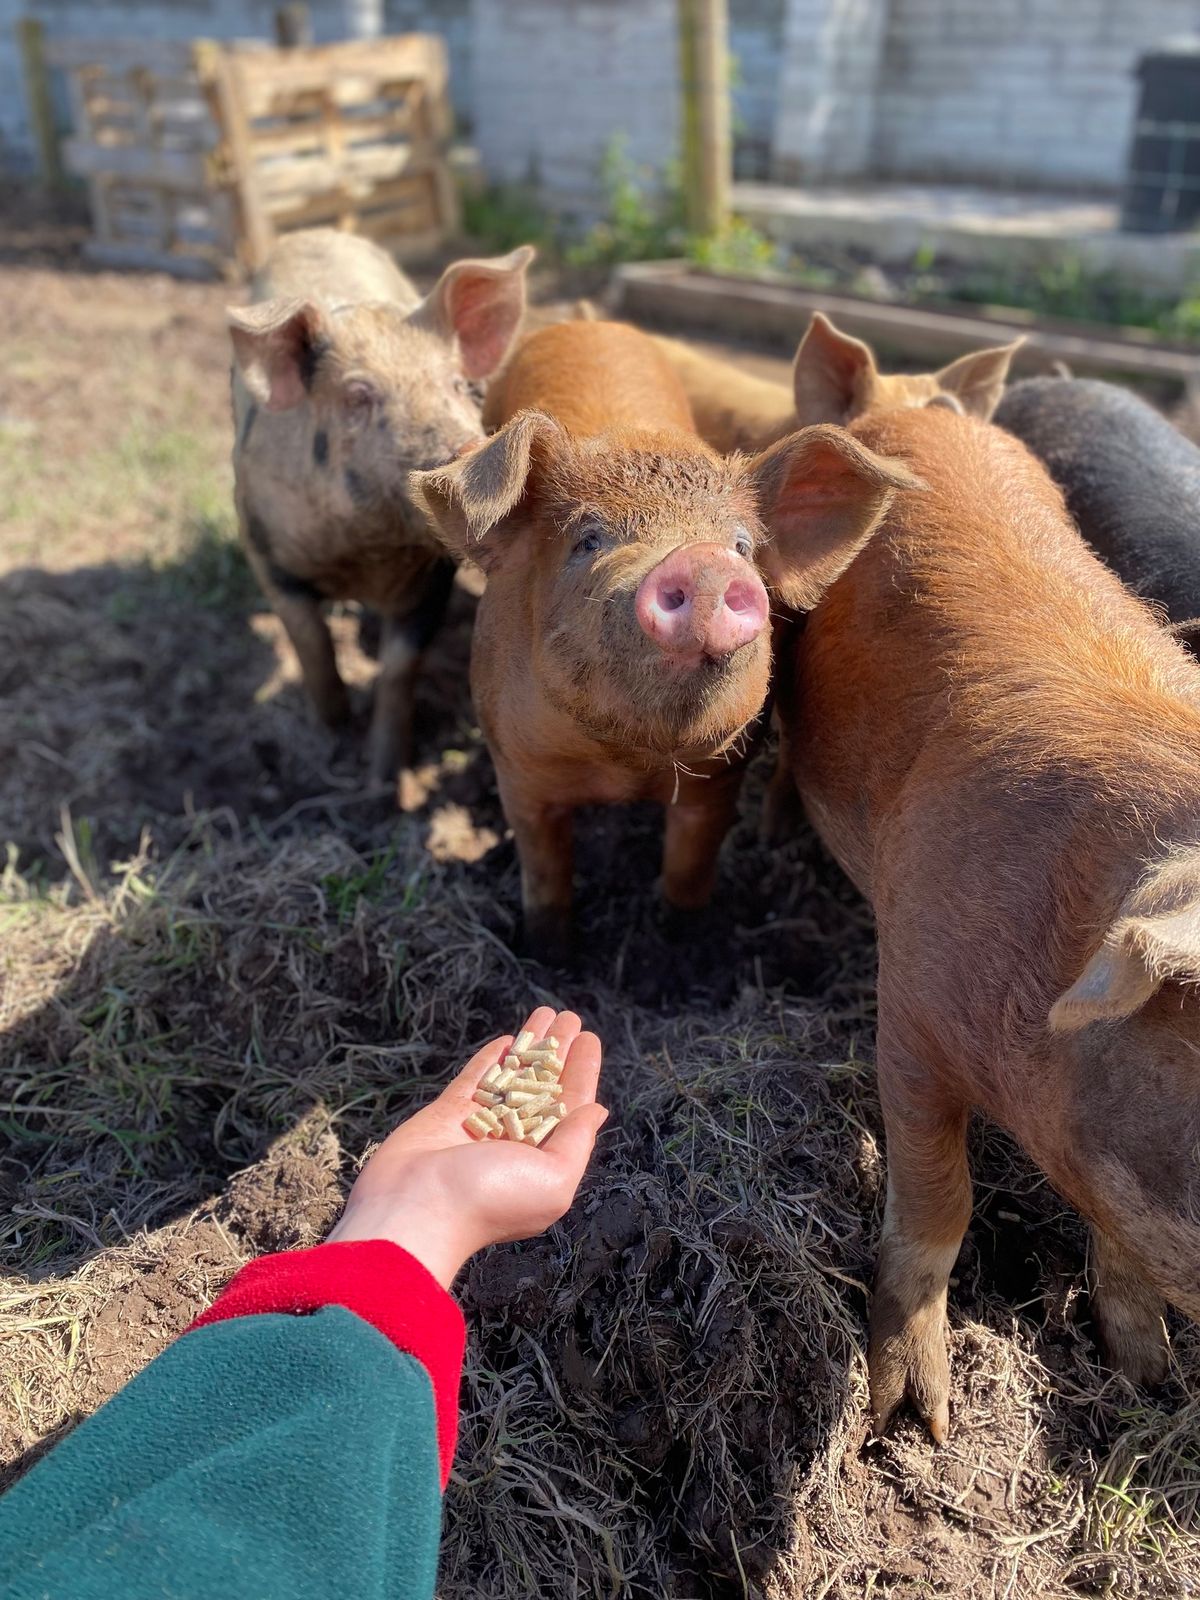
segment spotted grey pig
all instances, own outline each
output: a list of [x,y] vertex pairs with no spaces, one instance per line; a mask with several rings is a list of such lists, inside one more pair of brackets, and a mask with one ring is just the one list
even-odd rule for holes
[[479,384],[499,367],[521,323],[531,249],[525,246],[504,257],[453,263],[424,300],[387,254],[368,240],[326,228],[284,235],[254,283],[252,304],[228,312],[233,345],[236,501],[242,537],[254,572],[294,645],[308,691],[322,720],[333,726],[347,719],[348,702],[321,602],[348,598],[361,602],[382,618],[379,671],[370,735],[371,778],[387,782],[410,757],[414,682],[419,657],[442,618],[455,571],[407,490],[408,472],[442,465],[482,439]]

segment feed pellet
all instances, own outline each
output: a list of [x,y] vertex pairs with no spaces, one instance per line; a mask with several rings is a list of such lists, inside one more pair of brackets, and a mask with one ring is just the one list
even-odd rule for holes
[[554,1037],[537,1040],[527,1029],[518,1034],[504,1059],[486,1071],[473,1097],[478,1108],[464,1122],[465,1129],[478,1139],[503,1139],[540,1145],[564,1115],[560,1078],[565,1065],[558,1055],[559,1041]]

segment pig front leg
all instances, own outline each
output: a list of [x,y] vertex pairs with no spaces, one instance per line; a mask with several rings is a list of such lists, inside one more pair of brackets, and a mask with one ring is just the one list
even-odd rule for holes
[[775,767],[765,792],[759,830],[761,843],[771,847],[780,847],[799,833],[804,821],[804,811],[793,773],[793,755],[790,740],[785,730],[781,729],[778,755]]
[[663,897],[672,910],[686,912],[702,910],[710,903],[714,889],[721,845],[735,820],[741,772],[704,779],[679,777],[679,795],[666,806],[662,879]]
[[881,1016],[878,1052],[878,1072],[887,1141],[887,1201],[871,1311],[868,1357],[871,1411],[877,1436],[907,1397],[938,1443],[946,1440],[949,1428],[949,1368],[946,1314],[948,1283],[972,1210],[972,1197],[966,1150],[967,1107],[945,1102],[921,1057],[896,1046]]
[[501,796],[506,818],[513,832],[519,860],[525,944],[529,954],[549,965],[565,965],[572,954],[573,842],[573,807],[559,803],[542,803],[526,795],[506,793],[506,785],[501,778]]
[[442,622],[453,585],[456,568],[451,560],[439,560],[427,574],[418,604],[402,616],[386,616],[382,622],[379,650],[379,667],[368,744],[371,782],[382,785],[389,783],[412,762],[416,679],[424,650]]
[[1134,1255],[1113,1237],[1093,1225],[1090,1271],[1092,1305],[1109,1364],[1139,1386],[1156,1386],[1166,1378],[1170,1348],[1164,1323],[1165,1301],[1148,1280]]
[[264,585],[267,597],[285,629],[298,658],[305,687],[319,717],[330,728],[337,728],[349,721],[350,705],[347,691],[338,671],[333,640],[316,593]]
[[264,522],[239,501],[239,524],[248,560],[263,593],[282,624],[296,654],[307,693],[322,722],[334,729],[350,720],[350,699],[337,667],[333,639],[322,610],[322,596],[313,585],[285,570],[274,558],[270,535]]

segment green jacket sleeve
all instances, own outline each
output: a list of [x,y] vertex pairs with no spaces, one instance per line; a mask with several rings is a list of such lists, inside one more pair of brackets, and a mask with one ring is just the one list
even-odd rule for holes
[[[403,1349],[394,1293],[388,1334],[338,1303],[302,1315],[225,1313],[219,1299],[206,1324],[186,1333],[95,1415],[76,1429],[0,1499],[0,1595],[5,1600],[363,1600],[427,1600],[433,1595],[440,1519],[438,1411],[446,1408],[426,1365]],[[264,1282],[280,1282],[268,1263],[284,1262],[286,1277],[315,1251],[268,1259],[245,1269],[261,1304]],[[323,1251],[375,1251],[356,1260],[359,1270],[389,1259],[383,1246],[325,1246]],[[227,1295],[238,1304],[237,1278]]]

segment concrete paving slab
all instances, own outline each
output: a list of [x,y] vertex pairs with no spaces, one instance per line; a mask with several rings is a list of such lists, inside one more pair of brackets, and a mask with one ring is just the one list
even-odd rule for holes
[[909,264],[922,248],[968,265],[1032,266],[1073,254],[1095,271],[1112,271],[1147,287],[1180,294],[1200,280],[1200,234],[1149,235],[1120,232],[1117,202],[1093,197],[1025,193],[936,184],[897,184],[804,189],[751,182],[733,186],[734,210],[771,238],[803,251],[812,248],[864,251],[883,264]]

